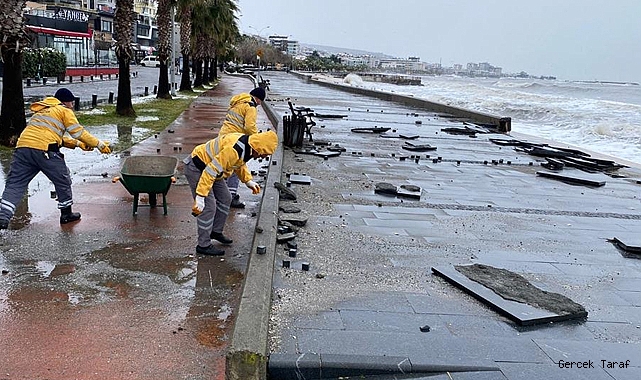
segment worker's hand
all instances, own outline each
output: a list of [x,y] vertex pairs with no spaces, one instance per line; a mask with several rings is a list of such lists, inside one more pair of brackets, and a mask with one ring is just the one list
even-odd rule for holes
[[83,142],[78,140],[77,139],[76,146],[84,151],[91,151],[94,149]]
[[109,146],[109,142],[100,140],[97,147],[101,153],[106,154],[112,153],[111,152],[111,150]]
[[205,200],[204,196],[196,195],[194,204],[192,207],[192,214],[193,216],[197,216],[201,214],[204,209],[205,205]]
[[249,180],[245,185],[250,189],[251,189],[253,194],[259,194],[260,192],[260,187],[257,183],[252,180]]

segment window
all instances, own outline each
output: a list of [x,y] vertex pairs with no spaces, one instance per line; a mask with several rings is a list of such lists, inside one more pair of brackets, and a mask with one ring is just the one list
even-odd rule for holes
[[108,32],[113,32],[113,22],[111,21],[102,20],[101,23],[101,31]]

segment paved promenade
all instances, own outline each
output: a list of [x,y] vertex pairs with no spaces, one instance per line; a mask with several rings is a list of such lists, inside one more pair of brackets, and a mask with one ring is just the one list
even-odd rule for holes
[[[625,257],[608,239],[617,237],[639,242],[635,236],[641,229],[640,169],[619,169],[620,178],[565,167],[562,174],[607,182],[603,187],[574,186],[534,174],[545,170],[534,156],[491,143],[488,138],[510,139],[507,135],[477,134],[475,138],[444,133],[442,127],[466,128],[464,122],[368,97],[354,95],[308,83],[291,75],[277,73],[264,76],[271,80],[270,100],[278,115],[290,114],[286,99],[322,114],[343,115],[347,118],[315,119],[314,141],[340,145],[346,150],[338,157],[326,159],[285,149],[281,182],[296,173],[309,176],[312,184],[291,184],[298,200],[279,202],[299,207],[309,222],[296,233],[297,256],[290,259],[285,244],[277,244],[270,332],[270,372],[292,380],[299,375],[318,376],[325,367],[325,375],[388,371],[394,374],[375,378],[396,379],[403,370],[441,372],[428,379],[570,379],[629,380],[641,378],[641,260]],[[431,268],[475,263],[504,268],[519,274],[543,290],[560,293],[583,305],[589,313],[587,320],[552,323],[522,328],[433,274]],[[351,128],[392,127],[391,133],[421,136],[411,143],[435,145],[436,151],[416,153],[401,149],[406,140],[350,132]],[[376,194],[373,189],[380,182],[421,187],[420,200]],[[575,362],[572,368],[559,368],[565,362]],[[576,368],[583,362],[592,364],[592,368]],[[283,268],[282,260],[290,260],[290,268]],[[309,264],[309,271],[301,270],[303,263]]]

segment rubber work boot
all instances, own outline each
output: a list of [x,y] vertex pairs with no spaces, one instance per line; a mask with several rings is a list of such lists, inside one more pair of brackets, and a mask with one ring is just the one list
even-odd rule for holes
[[71,206],[61,209],[60,224],[65,224],[80,220],[81,216],[81,214],[80,213],[72,212],[71,207]]
[[240,201],[239,199],[239,195],[237,194],[236,194],[232,197],[232,201],[230,205],[231,208],[245,208],[245,203]]
[[7,220],[0,220],[0,230],[7,229],[8,229],[9,225],[9,221]]
[[213,230],[210,234],[210,238],[216,240],[221,243],[227,245],[232,244],[233,242],[233,240],[223,235],[222,232],[213,232]]
[[197,244],[196,251],[199,254],[211,256],[221,256],[225,254],[225,251],[217,248],[212,245],[211,245],[207,247],[202,247],[198,245]]

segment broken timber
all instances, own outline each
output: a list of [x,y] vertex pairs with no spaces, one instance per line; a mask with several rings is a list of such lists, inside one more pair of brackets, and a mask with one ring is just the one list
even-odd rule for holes
[[566,176],[558,174],[546,172],[535,172],[539,176],[549,178],[561,181],[568,184],[577,185],[583,185],[593,187],[600,187],[605,185],[607,183],[604,181],[595,181],[587,179]]

